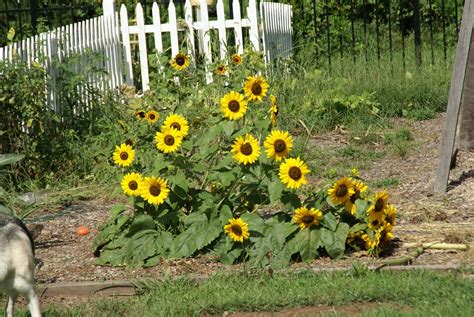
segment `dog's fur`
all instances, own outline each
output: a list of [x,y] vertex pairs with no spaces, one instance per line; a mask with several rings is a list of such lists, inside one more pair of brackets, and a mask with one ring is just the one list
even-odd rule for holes
[[0,292],[5,292],[8,296],[8,301],[5,310],[5,316],[10,317],[14,317],[14,305],[17,298],[20,294],[25,294],[27,299],[31,317],[41,317],[39,301],[34,288],[34,272],[35,268],[34,253],[34,243],[30,233],[24,224],[17,218],[0,213]]

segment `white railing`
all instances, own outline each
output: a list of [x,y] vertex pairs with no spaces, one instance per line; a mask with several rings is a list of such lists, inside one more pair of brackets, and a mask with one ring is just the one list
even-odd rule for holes
[[[51,31],[13,43],[5,47],[0,47],[0,60],[7,60],[11,62],[21,60],[30,65],[34,62],[42,65],[48,74],[52,84],[48,85],[47,97],[49,106],[57,111],[57,92],[55,87],[56,73],[54,66],[54,60],[62,61],[75,54],[84,56],[88,51],[98,53],[105,58],[97,65],[97,60],[93,61],[95,67],[105,69],[108,74],[107,80],[98,80],[91,75],[88,79],[89,83],[95,87],[101,89],[115,88],[123,84],[121,68],[121,55],[120,34],[118,26],[118,15],[111,14],[107,16],[102,16],[61,27]],[[86,65],[76,65],[75,67],[84,69]],[[83,95],[85,102],[88,96]],[[87,58],[81,61],[86,62]]]
[[[149,89],[149,83],[148,50],[146,38],[146,34],[154,34],[154,48],[158,54],[163,52],[163,33],[169,33],[171,45],[171,56],[175,55],[180,51],[179,42],[186,42],[186,50],[189,55],[194,56],[196,49],[195,44],[195,36],[198,37],[199,45],[208,66],[212,61],[213,51],[209,31],[217,29],[219,42],[219,55],[221,59],[225,59],[227,52],[227,29],[232,29],[234,33],[237,52],[243,53],[243,28],[248,28],[249,40],[255,50],[260,50],[256,0],[249,0],[249,4],[246,9],[247,17],[241,18],[240,1],[233,0],[232,5],[233,19],[225,19],[224,0],[217,0],[216,4],[217,20],[209,20],[208,6],[205,0],[200,0],[198,7],[194,7],[197,19],[193,21],[193,7],[190,0],[186,0],[184,7],[185,11],[184,24],[177,21],[175,3],[171,0],[168,7],[168,23],[161,23],[161,13],[158,4],[154,2],[152,8],[152,24],[145,24],[142,6],[138,3],[135,10],[135,18],[136,24],[130,26],[126,6],[122,5],[120,9],[120,21],[123,47],[126,69],[125,76],[127,85],[133,85],[134,81],[132,54],[130,35],[136,34],[138,39],[138,50],[142,87],[144,91]],[[207,68],[206,75],[206,82],[212,82],[212,72]]]

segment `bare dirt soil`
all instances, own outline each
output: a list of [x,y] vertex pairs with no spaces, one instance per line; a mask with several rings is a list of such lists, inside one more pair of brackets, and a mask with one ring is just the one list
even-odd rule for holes
[[[405,126],[411,130],[415,138],[415,147],[405,156],[390,155],[374,162],[370,168],[360,171],[362,177],[368,181],[375,181],[389,178],[398,180],[398,184],[388,187],[390,202],[396,206],[399,214],[394,233],[399,245],[406,242],[439,242],[473,244],[474,240],[474,151],[458,151],[456,163],[450,174],[448,190],[447,195],[433,195],[432,190],[444,125],[445,114],[439,114],[435,119],[415,122],[399,119],[393,121],[394,126]],[[203,257],[166,262],[157,267],[144,269],[134,269],[94,265],[96,260],[93,254],[92,242],[100,227],[108,218],[110,209],[119,199],[104,195],[90,200],[78,200],[40,213],[33,216],[34,223],[27,224],[36,232],[37,256],[42,261],[42,265],[37,271],[37,279],[39,283],[112,280],[142,277],[157,277],[189,273],[204,275],[219,271],[238,269],[238,266],[227,266]],[[427,250],[410,264],[419,264],[474,265],[474,252],[471,248],[466,251]],[[365,263],[376,265],[383,259],[391,258],[406,254],[407,250],[395,247],[392,253],[381,259],[370,258],[364,253],[356,253],[337,261],[322,257],[309,265],[312,269],[350,267],[355,260]],[[328,146],[337,147],[351,142],[348,136],[336,130],[328,134],[315,137],[314,142],[329,142]],[[86,236],[78,236],[75,229],[80,226],[91,227],[91,233]],[[294,264],[293,268],[308,267],[308,264]],[[374,144],[375,147],[384,145]]]

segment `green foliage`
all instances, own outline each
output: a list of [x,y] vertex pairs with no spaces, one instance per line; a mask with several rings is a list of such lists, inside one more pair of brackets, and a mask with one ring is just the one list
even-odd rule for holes
[[[112,215],[102,229],[94,242],[99,264],[126,265],[134,267],[156,265],[163,259],[173,259],[194,256],[203,252],[217,257],[224,263],[246,262],[251,266],[281,268],[296,260],[311,261],[322,253],[338,259],[349,249],[354,249],[356,245],[348,240],[350,232],[359,245],[363,235],[375,241],[373,245],[363,243],[362,248],[370,249],[376,254],[386,241],[379,229],[368,229],[366,215],[370,204],[360,195],[352,199],[357,205],[357,214],[353,214],[344,207],[343,201],[331,202],[326,185],[321,191],[303,190],[301,181],[295,188],[287,187],[280,171],[282,163],[267,155],[268,149],[258,145],[261,153],[254,156],[255,162],[247,164],[232,152],[232,144],[237,144],[236,139],[250,132],[260,145],[279,125],[280,116],[274,127],[269,111],[274,104],[272,82],[269,90],[261,101],[248,101],[248,111],[240,120],[228,120],[221,111],[222,97],[231,91],[241,92],[243,81],[263,71],[261,55],[246,49],[242,65],[226,64],[228,76],[216,76],[213,83],[203,84],[204,70],[193,64],[189,69],[175,70],[165,56],[157,56],[152,65],[159,71],[150,80],[151,91],[140,98],[130,98],[126,112],[129,117],[120,121],[117,145],[131,144],[136,157],[131,164],[121,168],[119,179],[125,193],[132,196],[129,201],[131,209],[121,205],[112,209]],[[348,116],[352,111],[375,115],[378,109],[370,94],[350,96],[346,99],[333,98],[327,111],[335,118]],[[183,141],[181,145],[170,144],[169,153],[165,152],[157,142],[159,135],[170,133],[166,125],[175,115],[183,115],[178,139]],[[168,182],[169,194],[164,195],[163,202],[150,202],[149,176],[158,177]],[[139,172],[138,193],[130,193],[126,177]],[[303,149],[296,155],[292,148],[286,158],[306,155]],[[147,117],[152,111],[159,115],[158,122]],[[223,66],[226,61],[220,61],[211,67]],[[299,212],[306,220],[296,220]],[[234,221],[241,221],[234,232]],[[185,125],[189,125],[189,131],[183,135]],[[266,215],[261,211],[277,209]],[[113,159],[117,165],[121,165],[120,159]],[[242,151],[243,145],[239,145],[236,151]],[[155,197],[164,191],[162,187]],[[257,150],[252,146],[251,154]],[[352,181],[346,185],[352,188]]]

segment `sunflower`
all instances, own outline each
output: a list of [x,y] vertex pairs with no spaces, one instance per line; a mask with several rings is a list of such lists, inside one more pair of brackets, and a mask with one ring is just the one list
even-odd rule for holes
[[344,203],[349,200],[351,196],[355,193],[354,189],[352,185],[351,179],[347,177],[343,177],[335,182],[332,187],[328,190],[328,194],[330,199],[333,204],[337,205],[341,203]]
[[218,75],[222,76],[226,75],[227,71],[227,66],[224,64],[220,64],[222,65],[217,66],[215,70],[215,71]]
[[135,152],[131,146],[124,143],[119,146],[116,146],[116,148],[113,154],[113,159],[115,164],[121,166],[125,167],[131,165],[133,161],[135,156]]
[[152,177],[147,177],[142,181],[141,185],[140,196],[149,203],[152,204],[159,205],[163,203],[168,196],[170,191],[167,185],[167,181],[163,178],[151,176]]
[[127,174],[122,178],[121,187],[125,194],[129,196],[139,196],[141,188],[142,178],[141,174],[133,172],[134,173],[129,173]]
[[232,240],[237,241],[243,242],[243,241],[248,239],[250,235],[248,227],[248,224],[241,219],[239,218],[231,218],[230,220],[229,218],[229,223],[224,226],[224,231],[229,235]]
[[226,118],[233,120],[237,120],[242,117],[243,117],[247,109],[247,101],[245,100],[243,95],[235,91],[231,91],[225,95],[221,99],[221,110]]
[[291,151],[292,147],[292,142],[293,140],[291,135],[287,131],[273,130],[266,138],[264,144],[265,150],[266,148],[267,157],[276,160],[274,161],[279,161],[283,159],[288,156],[289,151]]
[[367,190],[368,186],[361,181],[352,179],[352,186],[354,190],[354,192],[350,197],[345,203],[345,207],[347,211],[348,211],[353,215],[357,214],[356,213],[356,206],[355,204],[356,200],[361,198],[361,194]]
[[145,118],[145,112],[142,110],[138,110],[137,112],[136,110],[134,114],[136,118],[140,120]]
[[378,229],[385,224],[385,217],[383,213],[371,213],[370,215],[369,213],[367,220],[367,224],[369,229],[376,230]]
[[159,150],[165,153],[171,153],[177,151],[181,144],[183,138],[179,131],[174,129],[166,129],[166,128],[160,132],[157,132],[155,136],[156,146]]
[[314,223],[314,225],[318,225],[319,223],[323,218],[322,212],[320,210],[316,209],[313,208],[309,209],[303,206],[295,210],[295,214],[293,216],[293,221],[300,226],[301,229],[310,228]]
[[382,192],[377,192],[374,199],[372,205],[368,208],[367,212],[369,216],[371,214],[374,213],[383,213],[387,207],[388,197],[389,199],[388,194],[386,191],[380,191]]
[[276,102],[276,97],[273,95],[270,96],[271,102],[271,106],[269,111],[271,116],[271,122],[273,126],[277,124],[276,123],[278,112],[278,108]]
[[178,130],[182,137],[183,137],[187,136],[189,128],[188,122],[183,116],[176,114],[171,114],[166,117],[165,121],[164,121],[161,129],[164,130],[172,128],[173,129]]
[[259,76],[255,76],[257,77],[247,77],[244,84],[244,93],[248,100],[251,101],[257,100],[258,101],[262,101],[262,100],[266,95],[269,88],[268,84],[263,77]]
[[379,245],[381,237],[380,231],[376,231],[374,234],[373,240],[370,238],[368,234],[363,234],[361,238],[364,240],[365,244],[365,249],[370,250],[375,248]]
[[396,221],[396,210],[395,206],[391,205],[392,204],[387,204],[387,208],[386,206],[384,213],[385,213],[385,220],[392,226],[394,226]]
[[240,136],[236,138],[232,147],[231,153],[233,154],[233,158],[240,163],[245,165],[254,163],[258,158],[260,154],[260,147],[257,139],[250,134],[246,134],[244,137]]
[[185,70],[188,66],[189,68],[190,62],[189,58],[186,54],[180,53],[179,53],[175,55],[175,56],[170,62],[171,66],[175,69],[179,71]]
[[155,111],[153,110],[149,110],[145,115],[145,119],[146,119],[148,123],[152,124],[156,122],[159,118],[159,114]]
[[233,54],[231,57],[232,63],[236,65],[240,65],[242,62],[242,56],[238,54]]
[[392,231],[394,227],[387,222],[380,228],[381,240],[382,243],[386,243],[391,240],[392,240],[394,236]]
[[305,162],[299,158],[293,159],[295,158],[289,158],[285,159],[285,162],[280,165],[279,172],[279,177],[282,183],[286,185],[291,189],[296,189],[303,185],[307,183],[305,176],[305,174],[309,173],[310,171]]

